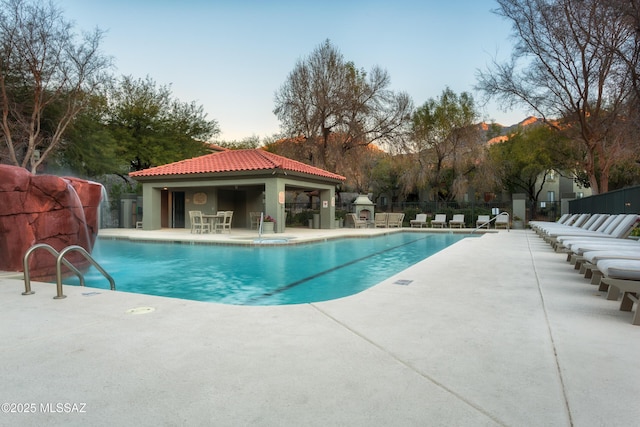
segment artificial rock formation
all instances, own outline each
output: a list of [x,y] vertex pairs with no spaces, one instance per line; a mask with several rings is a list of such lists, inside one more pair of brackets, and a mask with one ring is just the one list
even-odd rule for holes
[[[51,175],[34,175],[22,168],[8,165],[0,165],[0,271],[23,271],[23,258],[26,251],[36,243],[47,243],[59,252],[69,245],[79,245],[91,253],[99,228],[99,211],[103,190],[100,184],[74,178],[63,178]],[[55,258],[47,251],[41,249],[35,251],[30,258],[29,266],[31,277],[41,279],[55,277]],[[66,258],[81,269],[87,265],[83,257],[78,254],[70,253]]]

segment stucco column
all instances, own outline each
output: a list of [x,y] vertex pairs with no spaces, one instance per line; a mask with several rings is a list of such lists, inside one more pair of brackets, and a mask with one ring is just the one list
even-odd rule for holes
[[320,191],[320,229],[330,229],[335,228],[335,188],[332,188]]
[[285,229],[285,184],[283,180],[278,178],[268,179],[265,185],[265,215],[269,215],[275,218],[276,222],[273,230],[277,233],[282,233]]
[[149,183],[145,183],[143,186],[143,229],[148,230],[155,230],[161,228],[161,188],[154,187]]

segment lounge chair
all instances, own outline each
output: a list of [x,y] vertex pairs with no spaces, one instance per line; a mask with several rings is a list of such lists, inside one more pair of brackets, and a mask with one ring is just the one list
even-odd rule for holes
[[436,214],[435,219],[431,221],[431,227],[434,228],[443,228],[446,224],[446,214]]
[[545,240],[553,245],[560,241],[569,240],[573,240],[574,238],[589,237],[601,237],[612,232],[619,224],[623,219],[623,215],[612,215],[607,217],[596,226],[596,224],[592,224],[591,226],[577,227],[571,227],[548,230],[544,236]]
[[561,225],[566,225],[568,220],[573,216],[570,214],[563,214],[559,219],[559,220],[555,222],[543,221],[534,220],[529,222],[530,227],[535,231],[538,232],[539,229]]
[[544,230],[544,233],[539,233],[542,238],[543,238],[553,246],[555,243],[558,236],[564,234],[576,234],[580,235],[583,231],[583,230],[592,231],[604,230],[615,218],[612,216],[605,214],[600,215],[596,214],[589,218],[589,220],[579,227],[566,226],[565,228],[557,227],[559,228],[552,228]]
[[640,218],[640,216],[633,214],[621,215],[617,215],[611,221],[603,223],[596,231],[578,230],[565,235],[551,235],[551,242],[557,251],[561,250],[575,252],[573,246],[577,244],[592,243],[604,243],[609,244],[608,241],[621,241],[628,236],[635,227]]
[[427,225],[427,214],[417,214],[415,219],[411,220],[410,221],[410,226],[413,228],[422,228],[422,227]]
[[405,214],[403,213],[389,213],[388,216],[388,227],[393,228],[402,228],[403,222],[403,221]]
[[585,254],[590,253],[594,258],[594,262],[598,257],[596,253],[609,252],[607,253],[634,251],[640,251],[640,244],[633,240],[623,239],[616,239],[612,240],[608,239],[604,239],[600,241],[595,241],[574,242],[568,250],[567,248],[567,261],[574,265],[576,269],[580,269],[583,273],[582,262],[592,263],[585,258]]
[[197,233],[201,234],[205,232],[211,232],[211,227],[209,223],[203,220],[202,211],[189,211],[190,220],[191,224],[191,233]]
[[220,231],[221,233],[225,231],[227,229],[230,234],[233,214],[235,212],[231,211],[225,211],[223,215],[223,217],[221,221],[216,222],[215,227],[216,232]]
[[579,220],[580,216],[576,214],[569,217],[562,223],[554,223],[539,221],[535,221],[529,223],[533,230],[539,235],[543,237],[548,234],[554,231],[570,230],[574,230],[578,228],[588,229],[594,227],[598,227],[607,217],[599,214],[593,215],[584,214],[588,218],[584,221]]
[[368,225],[366,220],[360,219],[353,213],[348,213],[346,216],[353,225],[354,228],[367,228]]
[[579,270],[581,274],[583,274],[585,278],[592,278],[592,284],[599,284],[600,280],[593,277],[595,273],[601,277],[602,275],[597,268],[597,263],[606,259],[623,259],[640,260],[640,244],[635,247],[629,246],[623,246],[619,248],[615,248],[589,251],[585,252],[581,255],[572,257],[572,263],[575,263],[575,268]]
[[638,304],[640,295],[640,260],[620,259],[605,259],[597,262],[597,268],[602,274],[601,282],[609,287],[607,299],[612,300],[617,300],[621,291],[623,295],[620,307],[620,311],[632,311],[634,302],[636,305],[636,309],[631,323],[634,325],[640,325],[640,316],[638,308]]
[[504,214],[505,215],[497,215],[494,222],[495,226],[496,229],[501,228],[509,229],[510,224],[508,215]]
[[490,224],[490,215],[478,215],[478,217],[476,223],[476,227],[479,228],[483,228],[483,227],[488,229]]
[[466,225],[465,224],[464,214],[454,214],[452,219],[449,222],[449,227],[452,228],[462,228]]
[[386,213],[375,213],[374,218],[374,227],[377,228],[384,228],[388,227],[388,214]]
[[553,225],[557,225],[566,224],[568,220],[576,214],[571,215],[573,214],[564,213],[556,222],[542,221],[530,221],[529,223],[533,229],[537,228],[539,226]]

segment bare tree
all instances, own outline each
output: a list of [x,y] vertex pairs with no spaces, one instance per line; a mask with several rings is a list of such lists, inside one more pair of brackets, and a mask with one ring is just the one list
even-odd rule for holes
[[557,124],[585,151],[583,165],[594,193],[608,191],[609,170],[631,141],[624,138],[626,131],[621,131],[621,125],[628,120],[628,104],[632,91],[632,77],[628,69],[637,67],[637,58],[627,58],[636,64],[629,64],[615,52],[628,49],[629,43],[635,43],[635,30],[628,25],[628,20],[605,0],[498,0],[498,14],[511,21],[516,42],[511,62],[502,64],[495,62],[490,70],[478,74],[479,82],[478,87],[490,97],[499,98],[508,109],[516,104],[523,104],[545,119],[550,118],[562,119]]
[[308,58],[299,61],[281,88],[276,92],[274,113],[281,122],[281,126],[286,136],[294,138],[302,137],[313,147],[320,147],[319,158],[311,158],[311,162],[322,167],[335,168],[328,164],[328,153],[330,145],[330,136],[338,134],[342,142],[341,149],[343,154],[355,147],[368,145],[375,142],[381,145],[392,144],[405,133],[412,108],[412,101],[406,93],[396,93],[388,89],[390,78],[387,72],[375,66],[369,75],[363,70],[357,69],[353,63],[345,61],[341,53],[327,40],[312,52]]
[[631,76],[631,82],[635,95],[635,108],[640,102],[640,4],[640,0],[609,0],[608,4],[610,7],[609,13],[616,17],[622,24],[627,26],[630,36],[623,44],[617,44],[605,37],[596,34],[594,38],[594,42],[607,49],[612,51],[623,61],[627,64],[628,71]]
[[50,2],[21,0],[0,0],[0,101],[2,112],[0,127],[0,135],[6,146],[6,152],[0,161],[30,169],[33,173],[59,145],[68,126],[76,116],[85,106],[91,94],[95,93],[106,79],[104,72],[110,67],[110,60],[98,50],[104,33],[98,29],[79,38],[73,31],[72,25],[65,20],[60,9]]

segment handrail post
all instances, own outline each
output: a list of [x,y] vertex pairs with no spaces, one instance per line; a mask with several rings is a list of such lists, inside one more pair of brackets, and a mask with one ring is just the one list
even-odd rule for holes
[[264,216],[264,212],[260,212],[260,220],[258,230],[258,236],[260,240],[262,239],[263,227]]

